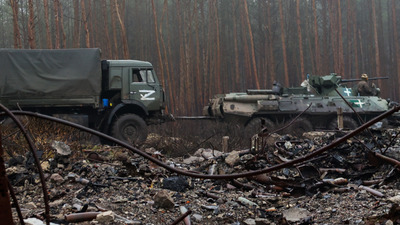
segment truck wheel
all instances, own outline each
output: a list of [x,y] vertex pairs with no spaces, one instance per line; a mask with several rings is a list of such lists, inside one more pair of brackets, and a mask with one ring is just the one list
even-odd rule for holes
[[[358,127],[358,123],[352,118],[347,116],[344,116],[343,119],[343,127],[344,129],[353,130],[357,128]],[[330,130],[337,130],[338,128],[337,119],[335,118],[329,123],[328,128]]]
[[261,132],[262,128],[267,128],[267,132],[271,132],[275,130],[275,124],[269,119],[262,117],[256,117],[258,118],[254,118],[245,126],[244,133],[244,137],[246,138],[250,138],[256,134],[260,132]]
[[139,144],[143,143],[146,139],[148,134],[148,128],[144,120],[140,117],[134,114],[125,114],[117,118],[112,127],[112,136],[122,141],[126,142],[130,144]]
[[300,137],[304,134],[303,133],[312,131],[313,129],[313,127],[311,123],[308,119],[304,118],[299,118],[295,121],[288,127],[289,133],[295,136]]

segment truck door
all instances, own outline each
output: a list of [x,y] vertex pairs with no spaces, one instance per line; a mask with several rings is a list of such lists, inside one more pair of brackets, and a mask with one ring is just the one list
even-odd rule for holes
[[162,89],[156,77],[152,68],[148,68],[140,69],[134,68],[131,70],[130,83],[130,99],[142,102],[146,106],[149,111],[155,110],[159,110],[162,102]]

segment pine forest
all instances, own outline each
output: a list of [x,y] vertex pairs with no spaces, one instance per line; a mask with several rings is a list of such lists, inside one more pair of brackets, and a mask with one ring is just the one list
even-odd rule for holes
[[231,92],[243,92],[247,89],[271,89],[274,80],[288,87],[297,86],[305,79],[307,74],[320,75],[336,73],[344,78],[359,78],[361,73],[366,73],[371,77],[386,76],[390,79],[376,81],[377,86],[381,88],[381,97],[399,101],[400,71],[400,48],[399,44],[400,16],[400,1],[395,0],[138,0],[0,0],[0,48],[33,49],[100,48],[104,59],[138,59],[152,62],[162,82],[168,99],[167,111],[176,115],[199,115],[209,99],[216,94]]

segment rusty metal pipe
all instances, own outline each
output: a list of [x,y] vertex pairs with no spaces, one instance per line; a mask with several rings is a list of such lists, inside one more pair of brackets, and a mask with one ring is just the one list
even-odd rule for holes
[[384,181],[384,179],[380,179],[378,180],[367,180],[362,182],[363,184],[364,185],[368,185],[366,186],[382,183],[380,182]]
[[102,212],[86,212],[82,213],[75,213],[67,215],[65,215],[65,220],[70,223],[73,223],[86,221],[90,221],[94,219],[96,219],[97,215],[101,213]]
[[8,179],[7,177],[8,188],[10,193],[11,198],[12,198],[15,205],[16,210],[20,221],[21,225],[25,225],[25,222],[24,222],[20,206],[19,205],[17,198],[15,194],[15,192],[11,184]]
[[43,192],[44,199],[45,209],[46,224],[49,225],[50,223],[50,215],[49,198],[47,189],[43,172],[40,162],[37,156],[37,151],[34,144],[32,140],[29,136],[27,131],[18,118],[16,118],[14,114],[7,108],[2,104],[0,104],[0,108],[14,121],[21,131],[27,141],[34,159],[36,165],[38,170],[41,183]]
[[220,199],[220,196],[217,195],[209,192],[204,192],[206,191],[202,192],[201,193],[207,197],[212,198],[217,200]]
[[338,168],[319,168],[318,170],[321,172],[335,172],[342,173],[346,172],[346,169]]
[[384,195],[384,194],[378,191],[366,186],[360,185],[359,188],[367,191],[374,195],[379,197],[383,197]]
[[2,146],[1,139],[1,128],[0,130],[0,206],[1,208],[0,219],[2,223],[9,224],[13,224],[13,220],[11,206],[10,201],[9,188],[9,184],[4,163],[3,153],[4,153]]
[[186,213],[182,214],[181,216],[171,223],[171,225],[175,225],[177,224],[186,218],[186,217],[192,213],[193,212],[189,209]]
[[391,164],[395,165],[396,166],[398,167],[396,168],[400,168],[400,162],[395,159],[385,156],[379,153],[374,152],[376,153],[374,153],[375,156],[388,162]]

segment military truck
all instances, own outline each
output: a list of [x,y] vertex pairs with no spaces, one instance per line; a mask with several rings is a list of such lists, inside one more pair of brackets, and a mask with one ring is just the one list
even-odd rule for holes
[[131,143],[139,143],[144,141],[148,134],[147,125],[163,122],[166,117],[164,114],[165,98],[163,89],[150,62],[135,60],[101,60],[101,49],[74,49],[52,50],[28,50],[0,49],[0,103],[11,109],[20,109],[54,116],[73,121],[113,136],[121,140]]
[[[354,88],[346,86],[340,76],[334,73],[328,75],[322,76],[311,75],[304,81],[302,86],[287,88],[283,87],[278,83],[275,82],[272,89],[259,90],[247,90],[246,92],[238,93],[219,94],[210,99],[209,104],[203,109],[203,115],[213,117],[226,122],[240,125],[244,131],[245,134],[252,135],[264,128],[271,132],[279,128],[285,127],[290,122],[301,113],[301,116],[288,126],[288,130],[282,131],[298,135],[313,130],[334,130],[338,128],[337,112],[339,108],[342,110],[344,129],[353,129],[359,126],[362,121],[367,121],[388,110],[391,106],[391,102],[378,96],[358,96]],[[360,120],[351,108],[346,102],[347,101],[360,116],[362,120]],[[336,90],[344,97],[346,101],[336,92]]]

